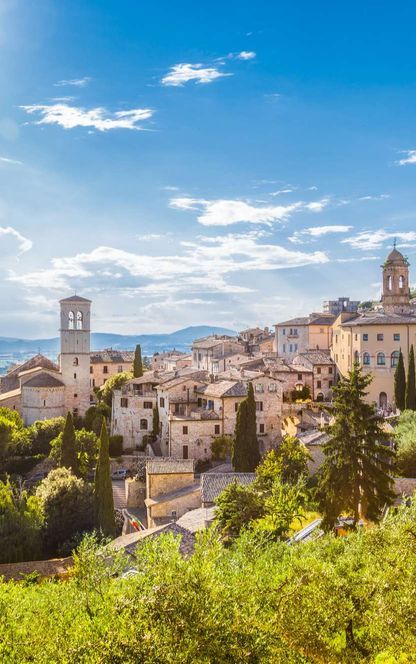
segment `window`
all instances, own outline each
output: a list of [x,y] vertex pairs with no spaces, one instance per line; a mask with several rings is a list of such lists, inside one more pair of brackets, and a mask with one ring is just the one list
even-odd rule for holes
[[399,277],[399,287],[401,290],[405,287],[404,286],[405,281],[403,276],[401,274]]
[[283,351],[285,354],[286,350],[286,344],[283,344]]
[[183,435],[188,435],[188,426],[183,426]]
[[377,355],[377,365],[379,366],[383,366],[386,364],[385,355],[383,352],[379,352]]
[[219,433],[220,435],[220,424],[219,426],[218,424],[214,426],[214,434],[218,435]]
[[321,388],[322,384],[321,386],[321,382],[319,379],[317,382],[317,388]]
[[104,374],[108,374],[108,367],[109,366],[105,365],[103,367],[103,372]]
[[302,381],[302,373],[298,373],[297,377],[299,381]]
[[277,391],[277,387],[275,383],[270,383],[268,387],[270,393],[271,392],[275,392]]
[[93,372],[93,366],[90,366],[90,374],[94,373]]
[[183,448],[183,459],[188,459],[188,445],[184,445]]
[[124,372],[123,371],[123,367],[124,366],[120,365],[118,367],[118,373]]
[[83,316],[82,312],[78,311],[77,314],[76,318],[77,320],[77,330],[82,330],[83,328]]
[[76,392],[74,395],[74,398],[77,398],[78,396],[78,395]]
[[78,366],[79,362],[77,357],[75,357],[73,361],[73,366]]
[[92,387],[95,387],[95,379],[92,379]]
[[333,367],[329,366],[331,367],[328,367],[328,373],[331,374],[333,373]]
[[263,411],[263,402],[260,401],[256,401],[256,411],[260,412]]
[[377,333],[377,341],[383,341],[384,339],[384,334],[382,333]]
[[393,335],[394,341],[400,341],[400,335],[399,333],[396,333]]
[[363,357],[363,365],[370,365],[370,354],[368,352],[364,352]]
[[262,384],[258,383],[256,383],[255,386],[255,392],[258,393],[262,393],[264,392],[264,388]]
[[391,367],[393,368],[397,367],[397,366],[399,359],[399,351],[394,351],[391,355]]
[[214,401],[212,400],[208,400],[207,405],[208,410],[214,410]]
[[296,352],[298,349],[298,344],[294,344],[294,351]]
[[358,339],[358,334],[355,334],[354,336],[354,340],[357,341]]
[[328,383],[329,387],[332,387],[333,385],[333,381],[331,380],[330,379]]
[[199,408],[203,407],[202,406],[202,398],[198,397],[197,402],[198,409]]
[[78,415],[78,408],[73,408],[73,416],[77,417]]
[[124,397],[123,396],[120,400],[120,406],[123,408],[127,408],[128,406],[128,399]]
[[393,280],[391,275],[389,276],[388,277],[387,282],[388,290],[390,291],[392,290]]
[[290,344],[289,349],[290,352],[293,352],[293,346],[294,345]]
[[165,406],[165,399],[162,397],[160,397],[159,403],[160,407],[164,408]]
[[317,367],[317,374],[321,374],[321,367]]
[[147,430],[148,428],[148,423],[146,419],[141,419],[140,422],[140,429],[143,430]]
[[148,401],[144,401],[143,407],[145,408],[143,409],[152,409],[153,407],[153,403]]
[[78,378],[77,377],[77,375],[75,372],[73,375],[74,379]]
[[75,319],[74,314],[74,312],[70,311],[68,314],[68,329],[74,329],[75,325],[74,324]]
[[237,412],[239,407],[239,403],[235,403],[235,412]]
[[264,434],[265,432],[265,426],[262,422],[260,425],[259,423],[259,432],[260,434]]
[[356,350],[354,353],[354,363],[359,363],[360,358],[359,351]]
[[286,334],[286,330],[284,327],[282,330],[282,335],[285,336]]
[[363,335],[363,341],[368,341],[368,335],[369,334],[365,333]]

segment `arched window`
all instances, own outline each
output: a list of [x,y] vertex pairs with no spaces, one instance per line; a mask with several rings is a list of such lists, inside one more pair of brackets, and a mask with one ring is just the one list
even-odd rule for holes
[[390,290],[391,292],[393,285],[393,279],[391,275],[390,276],[389,274],[387,284],[389,292]]
[[74,319],[75,321],[74,313],[73,311],[69,311],[68,316],[68,329],[74,329]]
[[377,365],[379,366],[383,366],[386,364],[386,360],[385,355],[383,352],[379,352],[377,355]]
[[141,419],[140,422],[140,429],[143,430],[147,430],[148,428],[148,423],[146,419]]
[[78,366],[79,362],[78,358],[76,356],[73,361],[73,366]]
[[370,358],[370,354],[368,352],[364,352],[363,357],[363,365],[369,366],[371,362]]
[[380,392],[379,397],[379,407],[383,409],[383,410],[387,408],[388,403],[387,398],[387,394],[384,392]]
[[323,402],[324,400],[324,396],[322,392],[319,392],[316,396],[316,401],[319,402]]
[[391,355],[391,367],[393,368],[397,367],[399,359],[399,351],[393,351]]
[[77,314],[77,328],[78,330],[82,330],[83,326],[83,316],[82,312],[78,311]]
[[358,364],[360,360],[360,355],[358,350],[357,349],[354,353],[354,363]]
[[404,286],[405,281],[403,276],[401,274],[399,277],[399,287],[401,290],[405,287]]

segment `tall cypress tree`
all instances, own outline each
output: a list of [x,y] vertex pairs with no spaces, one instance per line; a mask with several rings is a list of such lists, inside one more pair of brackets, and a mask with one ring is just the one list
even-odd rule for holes
[[405,409],[406,397],[406,379],[404,363],[402,352],[400,349],[398,363],[395,371],[394,378],[394,385],[395,403],[397,408],[401,411]]
[[233,467],[236,472],[253,472],[257,466],[260,460],[260,455],[258,441],[256,431],[256,407],[253,386],[249,382],[248,389],[248,397],[242,401],[238,409],[235,433],[232,449],[232,461]]
[[133,365],[133,375],[135,378],[142,377],[143,375],[143,365],[142,361],[141,348],[140,344],[137,344],[136,346]]
[[61,457],[60,465],[67,468],[72,471],[75,475],[79,475],[79,463],[76,448],[76,444],[75,433],[72,414],[68,411],[62,436]]
[[115,523],[114,507],[112,485],[110,470],[109,442],[106,424],[103,419],[100,437],[100,446],[97,464],[95,474],[94,490],[95,506],[95,514],[96,526],[105,536],[114,537],[116,528]]
[[153,409],[152,428],[152,437],[153,441],[157,441],[156,440],[159,435],[160,429],[160,423],[158,406],[157,403]]
[[408,369],[406,389],[406,394],[405,405],[406,409],[411,410],[416,410],[416,385],[415,364],[414,349],[412,344],[411,346],[409,356]]
[[333,408],[334,421],[326,428],[330,439],[322,446],[325,458],[320,471],[318,495],[324,526],[331,529],[342,512],[352,514],[355,525],[362,516],[375,521],[380,518],[383,507],[392,503],[395,496],[392,490],[391,465],[393,452],[388,446],[390,435],[383,430],[383,419],[377,415],[375,406],[368,403],[364,400],[367,394],[366,389],[372,379],[371,375],[364,375],[360,367],[354,366],[353,370],[333,388],[334,397]]

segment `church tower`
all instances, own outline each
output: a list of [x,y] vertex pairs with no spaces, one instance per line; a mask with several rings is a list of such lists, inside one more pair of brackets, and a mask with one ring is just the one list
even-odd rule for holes
[[83,416],[90,405],[90,326],[91,300],[75,295],[68,298],[60,300],[60,368],[65,388],[65,409],[76,415]]
[[383,289],[382,302],[385,314],[406,314],[411,313],[410,300],[409,275],[409,264],[407,259],[398,251],[395,246],[388,256],[383,266]]

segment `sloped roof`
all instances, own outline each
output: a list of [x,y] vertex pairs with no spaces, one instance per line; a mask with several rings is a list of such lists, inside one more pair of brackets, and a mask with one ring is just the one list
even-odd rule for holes
[[407,259],[403,256],[403,254],[394,247],[387,257],[386,262],[407,265],[408,263]]
[[194,473],[194,460],[192,459],[184,460],[186,459],[175,459],[168,457],[170,458],[157,458],[146,461],[146,471],[150,474],[161,474]]
[[120,363],[127,362],[132,363],[134,360],[134,351],[119,350],[107,349],[103,349],[105,350],[90,352],[90,361],[92,364],[105,363]]
[[412,324],[416,324],[416,315],[412,314],[386,314],[382,312],[371,312],[364,314],[360,314],[349,320],[340,324],[341,327],[351,327],[360,326],[377,325]]
[[39,353],[22,363],[12,368],[6,375],[2,376],[0,388],[1,393],[8,392],[19,388],[19,374],[34,369],[44,369],[59,372],[59,368],[58,365],[48,358]]
[[32,378],[22,385],[22,389],[25,389],[27,387],[33,388],[52,387],[64,387],[64,383],[58,379],[51,375],[46,373],[40,373]]
[[226,336],[219,337],[213,336],[195,340],[192,344],[192,348],[211,348],[226,342],[232,341],[236,343],[240,343],[237,337],[233,337],[225,335]]
[[196,540],[194,534],[176,523],[170,522],[169,523],[152,528],[120,536],[111,542],[110,546],[118,550],[122,549],[133,557],[135,557],[137,547],[147,539],[152,539],[157,538],[161,535],[166,534],[172,534],[176,537],[181,537],[179,549],[182,556],[187,556],[192,554]]
[[298,317],[276,324],[278,326],[289,326],[300,325],[298,326],[307,325],[332,325],[336,318],[336,316],[332,314],[317,313],[313,313],[305,317]]
[[73,294],[75,295],[60,300],[60,303],[70,302],[79,303],[91,303],[92,301],[83,297]]
[[214,503],[222,491],[232,483],[235,482],[243,486],[247,486],[253,483],[256,477],[255,473],[214,473],[205,473],[201,475],[201,498],[203,503]]
[[[301,360],[304,359],[315,365],[333,365],[334,363],[330,356],[329,351],[327,353],[323,350],[310,350],[305,352],[299,353],[294,359],[300,358]],[[295,364],[295,362],[292,363]]]
[[220,398],[223,397],[232,397],[247,396],[247,385],[241,381],[230,381],[224,380],[211,383],[198,389],[197,392],[208,396]]

